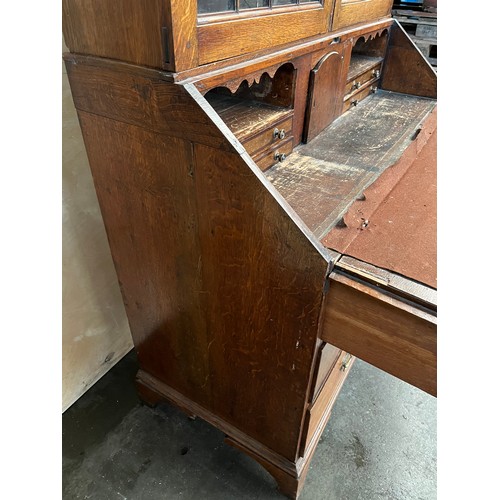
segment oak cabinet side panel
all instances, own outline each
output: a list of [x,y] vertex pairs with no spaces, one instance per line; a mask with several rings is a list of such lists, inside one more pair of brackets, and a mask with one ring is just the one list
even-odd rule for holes
[[220,131],[205,113],[200,112],[199,106],[183,86],[170,84],[164,80],[162,72],[90,57],[68,55],[65,59],[75,107],[79,110],[128,123],[170,136],[210,145],[220,148],[232,148]]
[[70,77],[100,204],[141,368],[146,372],[288,460],[294,461],[297,457],[317,341],[320,316],[329,261],[258,170],[211,107],[192,85],[179,85],[160,80],[154,71],[130,70],[126,65],[83,60],[72,66]]
[[163,23],[164,9],[164,0],[63,0],[63,31],[66,44],[72,52],[110,58],[151,67],[162,68],[166,58],[164,51],[161,28]]
[[432,67],[408,35],[396,20],[391,27],[387,53],[383,68],[382,77],[382,83],[381,87],[385,90],[432,98],[437,98],[437,75]]
[[89,114],[80,111],[79,116],[96,189],[139,361],[152,375],[166,379],[171,386],[203,404],[210,405],[209,371],[206,347],[203,293],[198,264],[197,221],[193,178],[190,169],[191,144],[176,138],[155,134],[142,128]]
[[195,145],[195,174],[199,215],[201,266],[206,297],[208,335],[211,340],[209,359],[214,402],[217,413],[224,416],[231,423],[236,423],[250,435],[291,460],[295,459],[316,343],[323,293],[322,289],[326,263],[274,199],[239,156],[201,145]]

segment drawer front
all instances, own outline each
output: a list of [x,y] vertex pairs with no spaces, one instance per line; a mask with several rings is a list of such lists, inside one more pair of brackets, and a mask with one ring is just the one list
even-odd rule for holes
[[354,107],[365,98],[377,91],[378,85],[378,81],[374,81],[373,83],[368,85],[364,88],[357,92],[353,94],[344,101],[343,108],[343,113],[349,110]]
[[309,409],[307,409],[304,429],[305,437],[302,442],[301,453],[303,456],[309,445],[313,440],[314,437],[321,433],[327,422],[336,398],[351,368],[355,358],[342,350],[334,365],[333,369],[328,376],[326,381],[321,390],[319,395]]
[[264,149],[283,144],[291,137],[292,127],[292,118],[289,118],[281,122],[275,124],[271,127],[264,130],[258,134],[246,140],[242,143],[249,154],[252,156]]
[[259,167],[263,171],[269,168],[277,163],[281,161],[285,161],[286,157],[292,152],[293,146],[293,139],[291,136],[290,139],[279,144],[278,146],[266,151],[260,155],[253,158],[255,162]]
[[342,351],[336,347],[325,342],[320,348],[319,352],[314,385],[311,401],[314,402],[321,390],[324,386],[338,359]]
[[381,72],[381,62],[378,65],[371,69],[352,79],[346,84],[345,91],[345,95],[348,95],[359,90],[361,86],[373,79],[379,79]]

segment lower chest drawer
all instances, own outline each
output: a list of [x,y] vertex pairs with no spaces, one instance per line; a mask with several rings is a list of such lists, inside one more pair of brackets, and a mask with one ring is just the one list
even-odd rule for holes
[[328,420],[335,400],[351,368],[355,358],[346,352],[341,351],[319,394],[306,412],[301,451],[303,457],[309,445],[318,439]]

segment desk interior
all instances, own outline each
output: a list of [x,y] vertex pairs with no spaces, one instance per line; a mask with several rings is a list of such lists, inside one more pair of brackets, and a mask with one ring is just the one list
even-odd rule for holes
[[297,146],[284,163],[278,163],[266,172],[268,178],[317,237],[322,240],[333,227],[342,222],[342,216],[354,201],[363,197],[364,190],[374,182],[386,168],[396,163],[410,143],[417,136],[422,123],[436,105],[436,100],[385,91],[379,91],[336,120],[320,134],[308,143]]

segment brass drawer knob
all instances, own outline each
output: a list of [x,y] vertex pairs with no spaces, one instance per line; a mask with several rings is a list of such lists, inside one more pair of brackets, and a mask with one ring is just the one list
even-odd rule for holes
[[273,132],[273,138],[278,139],[276,138],[283,139],[284,139],[286,135],[286,131],[283,129],[281,129],[275,128]]
[[354,99],[356,100],[352,100],[350,103],[351,106],[353,107],[358,105],[359,101],[360,100]]
[[279,162],[283,162],[286,158],[286,154],[282,153],[276,152],[274,156],[274,159]]
[[379,78],[380,76],[380,71],[379,69],[375,69],[374,71],[373,69],[373,75],[375,78]]
[[353,90],[359,89],[361,86],[361,82],[353,82],[352,89]]
[[377,92],[377,87],[373,85],[370,88],[370,93],[372,93],[372,94]]

